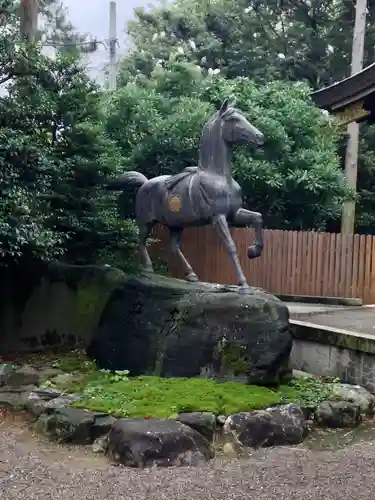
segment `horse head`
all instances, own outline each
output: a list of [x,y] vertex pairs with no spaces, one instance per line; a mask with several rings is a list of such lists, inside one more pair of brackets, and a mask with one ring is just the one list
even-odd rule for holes
[[222,126],[221,129],[222,136],[225,141],[230,144],[241,143],[250,145],[256,148],[262,147],[264,144],[264,134],[260,131],[248,121],[241,111],[235,108],[235,103],[228,98],[226,98],[223,102],[218,112],[218,117],[220,117]]

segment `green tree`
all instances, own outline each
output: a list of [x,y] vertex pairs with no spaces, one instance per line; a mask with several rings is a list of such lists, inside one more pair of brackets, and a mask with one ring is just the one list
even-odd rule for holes
[[266,136],[266,145],[263,151],[249,151],[239,148],[234,157],[234,175],[242,185],[245,204],[251,209],[262,211],[268,227],[297,229],[308,228],[325,229],[327,222],[340,216],[343,199],[348,195],[336,150],[339,133],[333,122],[326,119],[312,104],[309,98],[309,88],[303,85],[275,82],[263,85],[241,77],[229,80],[219,76],[205,77],[196,66],[176,62],[168,63],[166,69],[156,68],[149,79],[144,78],[137,84],[129,84],[119,90],[112,98],[107,109],[107,131],[116,142],[131,169],[139,170],[149,177],[167,173],[176,173],[188,165],[196,165],[200,134],[203,124],[226,96],[235,96],[239,107],[246,115]]
[[[206,70],[219,70],[228,77],[244,76],[263,81],[277,78],[307,81],[312,87],[316,88],[348,75],[351,49],[351,37],[347,34],[352,32],[354,21],[353,3],[348,0],[313,0],[309,2],[290,0],[253,1],[243,0],[220,0],[200,2],[196,0],[178,0],[171,5],[165,5],[147,10],[139,8],[135,10],[136,17],[127,26],[131,48],[130,53],[122,60],[122,79],[126,81],[140,73],[149,76],[157,64],[163,64],[169,60],[183,60],[193,62]],[[375,37],[371,11],[368,22],[370,35],[366,48],[366,60],[372,60]]]
[[131,225],[122,223],[115,213],[114,199],[103,191],[102,186],[105,179],[123,169],[122,158],[113,142],[106,136],[103,119],[102,93],[88,78],[74,55],[59,54],[55,61],[42,55],[39,46],[25,45],[17,42],[17,36],[9,37],[13,29],[12,11],[7,11],[5,20],[10,22],[0,33],[1,79],[8,86],[0,99],[0,133],[2,153],[0,157],[0,257],[3,261],[11,261],[22,256],[32,256],[44,259],[50,259],[59,256],[73,262],[92,262],[108,247],[116,249],[121,241],[131,253],[135,233]]
[[359,164],[358,181],[358,200],[356,206],[356,228],[358,233],[373,233],[375,225],[375,127],[372,125],[362,124],[360,127]]

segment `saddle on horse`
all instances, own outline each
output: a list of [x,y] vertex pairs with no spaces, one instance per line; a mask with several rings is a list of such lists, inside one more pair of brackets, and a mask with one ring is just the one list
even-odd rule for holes
[[170,191],[174,189],[178,184],[187,178],[192,176],[193,175],[198,171],[198,167],[196,166],[189,166],[184,169],[184,171],[178,174],[169,177],[165,182],[165,186],[168,191]]

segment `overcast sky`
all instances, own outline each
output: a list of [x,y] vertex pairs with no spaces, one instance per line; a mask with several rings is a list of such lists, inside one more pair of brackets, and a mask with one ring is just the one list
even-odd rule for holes
[[[69,15],[69,19],[79,32],[88,33],[100,40],[108,40],[109,36],[109,0],[62,0],[68,9]],[[118,49],[119,53],[124,52],[124,32],[126,22],[133,17],[133,11],[135,7],[150,5],[150,0],[117,0],[117,36],[120,46]],[[90,57],[90,66],[95,74],[100,73],[101,67],[105,64],[108,59],[108,52],[101,46],[95,55]]]

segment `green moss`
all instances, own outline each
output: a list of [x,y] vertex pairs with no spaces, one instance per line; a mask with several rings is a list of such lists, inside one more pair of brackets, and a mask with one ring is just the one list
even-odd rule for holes
[[[304,407],[313,407],[329,397],[330,385],[320,380],[303,377],[293,378],[290,383],[281,386],[276,390],[233,382],[220,383],[213,380],[201,378],[163,378],[155,376],[129,377],[127,372],[117,372],[111,373],[104,370],[98,370],[95,365],[84,356],[83,352],[77,350],[61,357],[51,364],[62,372],[76,374],[76,377],[60,377],[57,382],[49,381],[46,385],[56,387],[65,392],[77,392],[83,394],[83,398],[73,405],[96,411],[109,413],[117,417],[145,418],[150,417],[169,418],[180,412],[203,411],[226,415],[239,412],[255,410],[278,404],[296,403]],[[235,350],[228,350],[233,356],[239,353]]]
[[52,367],[55,368],[64,373],[74,373],[76,372],[82,374],[92,374],[97,371],[96,366],[93,362],[88,359],[83,351],[77,349],[59,357],[58,359],[54,359],[51,364]]
[[117,284],[124,276],[122,272],[116,269],[110,269],[100,280],[96,279],[90,280],[86,278],[82,279],[77,285],[72,316],[72,326],[80,332],[87,325],[92,326],[98,323],[101,314],[114,288]]
[[108,292],[102,290],[99,286],[92,284],[86,284],[78,287],[75,297],[73,315],[72,323],[79,328],[83,324],[85,324],[93,318],[98,316],[102,311],[109,296]]
[[221,355],[222,365],[225,371],[232,373],[235,376],[246,373],[248,369],[248,363],[246,355],[246,348],[238,344],[231,342],[225,342],[221,350]]
[[206,411],[218,414],[227,414],[263,408],[279,402],[279,396],[274,392],[265,388],[234,383],[218,383],[212,380],[204,379],[163,379],[159,377],[140,377],[108,383],[103,376],[90,380],[84,390],[84,399],[75,405],[97,411],[104,411],[119,417],[130,417],[139,418],[152,417],[167,418],[179,412]]
[[277,309],[276,304],[270,302],[266,302],[263,306],[263,312],[270,315],[271,319],[272,319],[276,321],[279,319],[279,314]]

